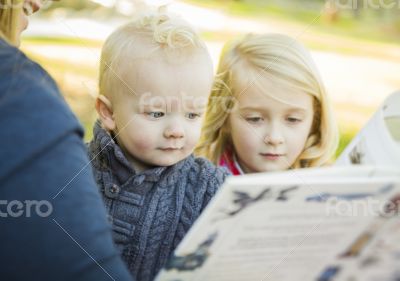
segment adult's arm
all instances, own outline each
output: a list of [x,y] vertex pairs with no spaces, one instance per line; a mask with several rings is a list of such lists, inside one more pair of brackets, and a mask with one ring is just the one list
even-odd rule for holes
[[82,140],[82,129],[76,119],[62,100],[52,79],[37,65],[32,62],[17,50],[0,41],[0,210],[0,275],[2,280],[132,280],[113,243],[103,204],[92,176],[92,172]]

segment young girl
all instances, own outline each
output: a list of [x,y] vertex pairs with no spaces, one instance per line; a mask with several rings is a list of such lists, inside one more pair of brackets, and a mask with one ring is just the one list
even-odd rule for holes
[[235,174],[275,171],[297,168],[320,166],[327,163],[335,150],[337,143],[337,131],[325,90],[316,68],[308,51],[294,39],[280,34],[269,34],[259,35],[250,34],[225,46],[221,56],[216,80],[209,101],[200,141],[196,149],[197,154],[207,157],[215,163],[227,167]]

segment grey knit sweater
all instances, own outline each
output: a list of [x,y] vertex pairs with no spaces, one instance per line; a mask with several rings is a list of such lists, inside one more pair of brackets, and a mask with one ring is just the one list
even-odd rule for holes
[[97,121],[94,128],[94,137],[88,146],[90,158],[92,162],[95,178],[103,196],[113,230],[114,240],[131,272],[138,281],[146,281],[153,280],[157,273],[165,264],[169,257],[220,186],[228,174],[227,170],[216,167],[205,159],[191,156],[172,166],[152,168],[141,173],[135,172],[117,144],[113,140]]

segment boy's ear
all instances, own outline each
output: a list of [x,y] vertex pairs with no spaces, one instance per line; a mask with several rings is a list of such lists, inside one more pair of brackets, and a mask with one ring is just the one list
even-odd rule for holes
[[95,107],[100,119],[103,126],[107,131],[114,131],[116,126],[114,120],[113,111],[111,103],[108,98],[103,95],[99,95],[96,99]]

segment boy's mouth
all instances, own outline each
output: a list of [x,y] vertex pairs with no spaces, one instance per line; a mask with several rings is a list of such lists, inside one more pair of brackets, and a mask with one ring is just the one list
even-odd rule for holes
[[160,150],[165,151],[171,151],[180,150],[183,148],[181,147],[167,147],[163,148],[159,148]]

